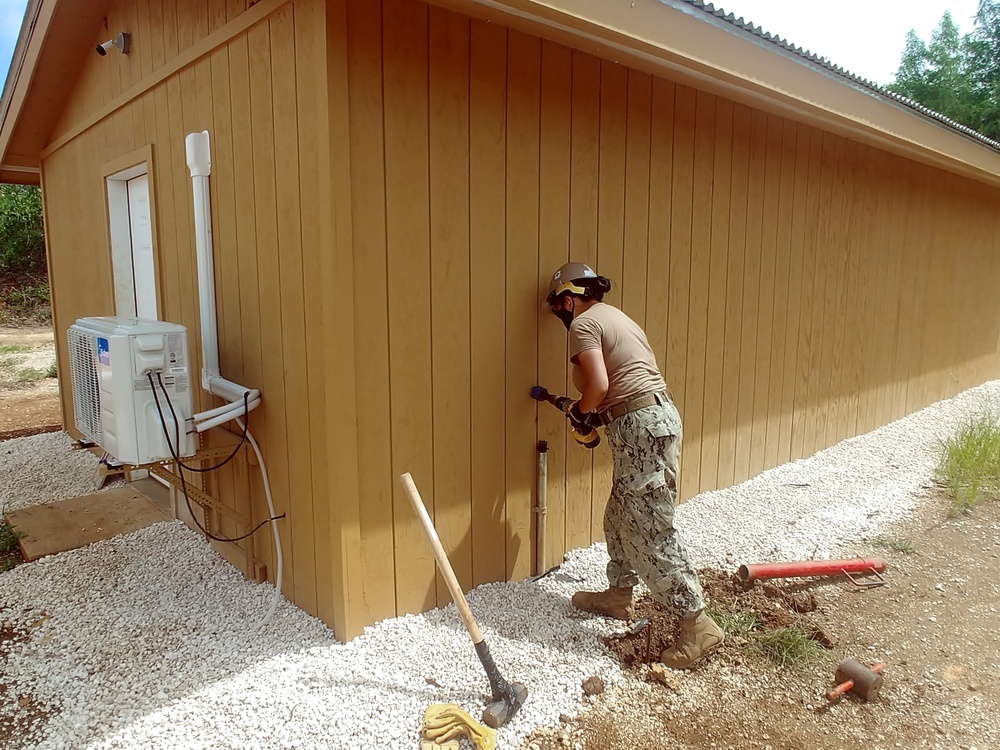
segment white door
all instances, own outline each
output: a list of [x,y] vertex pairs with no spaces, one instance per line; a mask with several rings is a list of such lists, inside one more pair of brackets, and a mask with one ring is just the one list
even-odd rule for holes
[[148,175],[143,164],[107,178],[116,315],[133,316],[153,320],[158,320],[156,281],[156,268],[153,247]]
[[129,214],[134,297],[137,317],[157,320],[156,282],[152,238],[151,217],[149,199],[148,175],[144,174],[127,181],[127,189]]

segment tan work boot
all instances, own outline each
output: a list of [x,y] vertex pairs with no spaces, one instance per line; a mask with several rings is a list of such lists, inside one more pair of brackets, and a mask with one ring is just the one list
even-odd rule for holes
[[681,622],[681,633],[677,640],[672,646],[661,653],[661,661],[668,666],[677,669],[687,669],[722,645],[725,639],[724,631],[702,610],[694,617]]
[[576,608],[592,613],[602,615],[621,620],[627,620],[631,616],[632,606],[632,587],[612,587],[600,592],[579,591],[574,594],[571,601]]

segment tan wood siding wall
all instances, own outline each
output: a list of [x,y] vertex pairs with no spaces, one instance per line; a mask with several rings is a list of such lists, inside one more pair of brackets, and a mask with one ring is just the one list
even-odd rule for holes
[[539,311],[550,273],[569,258],[593,264],[616,283],[610,301],[644,324],[685,422],[682,498],[742,480],[875,427],[997,375],[998,304],[992,292],[1000,278],[1000,192],[772,115],[516,32],[407,0],[349,1],[347,18],[360,466],[360,569],[366,573],[348,591],[366,622],[447,602],[428,548],[395,478],[404,470],[413,473],[464,587],[534,571],[534,446],[539,438],[550,443],[547,566],[558,562],[564,550],[599,540],[610,469],[606,447],[592,454],[567,443],[563,418],[546,405],[536,409],[526,392],[534,382],[569,391],[564,329]]
[[[53,151],[42,163],[60,362],[67,362],[63,331],[79,317],[114,313],[104,173],[108,164],[152,143],[151,183],[155,194],[154,240],[162,319],[187,325],[192,359],[200,365],[200,335],[191,184],[185,161],[185,135],[207,128],[213,141],[211,186],[221,367],[224,377],[263,391],[264,405],[251,416],[251,428],[264,452],[277,511],[289,515],[280,524],[285,563],[283,592],[300,606],[332,623],[340,607],[329,579],[331,547],[327,487],[326,382],[322,328],[324,284],[318,271],[323,227],[329,223],[330,187],[319,158],[328,148],[326,9],[322,0],[301,0],[287,4]],[[53,141],[216,30],[240,19],[247,2],[119,2],[108,16],[109,31],[132,30],[133,53],[86,57],[78,85]],[[269,517],[259,467],[248,464],[246,449],[233,464],[207,477],[209,492],[256,523]],[[251,576],[253,557],[266,565],[273,581],[276,564],[270,529],[267,525],[235,550],[229,544],[216,546]],[[218,532],[228,537],[248,530],[225,519]],[[73,415],[69,383],[63,379],[64,414]],[[196,409],[218,404],[196,387]]]
[[[200,354],[192,211],[183,142],[185,134],[207,128],[213,136],[212,192],[222,368],[227,377],[262,389],[265,403],[250,422],[265,452],[285,537],[285,595],[350,638],[371,622],[449,600],[396,476],[413,473],[464,587],[534,572],[535,441],[549,441],[548,567],[567,550],[599,540],[611,469],[606,447],[590,454],[567,441],[563,417],[526,397],[532,383],[570,392],[564,329],[539,308],[551,271],[572,257],[593,264],[616,283],[610,300],[644,325],[685,421],[682,497],[727,485],[877,426],[997,374],[1000,192],[747,107],[545,41],[408,0],[294,0],[77,134],[121,95],[264,3],[122,1],[109,15],[108,30],[135,28],[133,56],[88,57],[42,166],[61,366],[67,361],[62,332],[78,317],[113,312],[104,170],[150,143],[161,317],[188,325],[193,357]],[[259,471],[242,457],[208,485],[223,503],[259,520],[268,517]],[[271,538],[263,530],[242,548],[275,570]]]

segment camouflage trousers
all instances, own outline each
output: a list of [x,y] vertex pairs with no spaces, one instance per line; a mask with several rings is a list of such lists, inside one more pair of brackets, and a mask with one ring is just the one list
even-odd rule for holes
[[604,519],[604,529],[610,561],[606,568],[610,586],[633,587],[641,579],[674,616],[685,618],[704,608],[702,586],[673,525],[682,434],[681,420],[673,404],[668,400],[663,404],[646,407],[623,415],[606,426],[606,435],[613,458],[613,484]]

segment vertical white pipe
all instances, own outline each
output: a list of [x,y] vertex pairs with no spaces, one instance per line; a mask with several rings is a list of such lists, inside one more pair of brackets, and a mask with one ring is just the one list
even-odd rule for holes
[[[275,588],[269,607],[262,620],[257,623],[255,629],[259,631],[270,621],[278,605],[281,594],[283,575],[283,553],[276,518],[277,514],[275,509],[264,458],[256,441],[251,432],[247,429],[247,437],[257,457],[264,485],[276,551],[277,565],[275,580]],[[235,421],[242,431],[246,425],[238,416]]]
[[199,294],[202,349],[203,359],[202,386],[211,393],[211,381],[220,376],[214,271],[209,184],[209,176],[211,171],[210,133],[206,130],[199,133],[190,133],[185,140],[187,163],[192,179],[194,202],[194,214]]
[[[219,358],[209,182],[211,167],[210,137],[208,130],[187,135],[185,142],[187,163],[192,179],[197,263],[203,363],[202,384],[204,389],[234,403],[201,413],[202,419],[208,414],[214,415],[210,420],[203,422],[198,431],[234,419],[242,430],[245,426],[240,416],[240,406],[249,410],[260,403],[259,391],[245,388],[221,377]],[[257,457],[264,485],[275,543],[277,566],[274,595],[265,616],[257,625],[258,630],[269,622],[275,611],[280,598],[283,572],[283,554],[271,490],[263,455],[253,435],[247,429],[247,437]],[[246,405],[239,403],[247,395]]]

